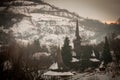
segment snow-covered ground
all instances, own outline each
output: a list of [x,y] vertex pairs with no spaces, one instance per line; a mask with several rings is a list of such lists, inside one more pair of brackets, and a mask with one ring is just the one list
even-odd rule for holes
[[115,76],[117,77],[112,78],[112,73],[105,73],[107,74],[103,73],[78,73],[77,75],[71,76],[73,77],[69,80],[120,80],[120,76]]

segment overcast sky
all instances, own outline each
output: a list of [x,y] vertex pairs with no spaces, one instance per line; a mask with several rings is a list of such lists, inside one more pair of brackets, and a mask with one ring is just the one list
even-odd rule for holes
[[62,8],[68,9],[70,11],[78,13],[80,16],[85,17],[96,19],[103,21],[115,21],[119,16],[120,18],[120,0],[44,0],[44,1],[56,6]]

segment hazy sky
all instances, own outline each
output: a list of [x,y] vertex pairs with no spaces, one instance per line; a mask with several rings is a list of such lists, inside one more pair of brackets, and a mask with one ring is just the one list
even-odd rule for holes
[[78,13],[80,16],[85,17],[96,19],[103,21],[115,21],[119,16],[120,18],[120,0],[44,0],[44,1],[54,5],[58,7],[68,9],[70,11]]

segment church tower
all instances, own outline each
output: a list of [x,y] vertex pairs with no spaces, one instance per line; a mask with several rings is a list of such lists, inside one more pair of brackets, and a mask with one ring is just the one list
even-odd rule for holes
[[80,53],[81,49],[80,51],[81,47],[81,38],[79,34],[79,23],[77,19],[76,21],[76,28],[75,37],[77,37],[73,40],[74,46],[74,52],[75,52],[77,57],[80,58],[81,56],[81,51]]
[[79,34],[79,23],[77,19],[76,22],[76,30],[75,35],[77,40],[81,41],[81,38]]

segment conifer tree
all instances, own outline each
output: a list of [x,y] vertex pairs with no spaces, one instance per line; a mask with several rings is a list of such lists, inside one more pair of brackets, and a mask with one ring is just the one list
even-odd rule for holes
[[34,48],[36,52],[39,52],[41,48],[40,45],[39,39],[35,40],[34,41]]
[[72,50],[70,45],[69,44],[70,41],[68,37],[66,37],[64,41],[64,46],[63,44],[62,51],[61,52],[63,61],[65,65],[69,64],[72,59]]
[[103,62],[104,60],[104,65],[106,65],[110,62],[112,61],[112,57],[110,51],[110,49],[107,37],[105,37],[105,41],[103,49],[102,58]]

